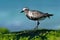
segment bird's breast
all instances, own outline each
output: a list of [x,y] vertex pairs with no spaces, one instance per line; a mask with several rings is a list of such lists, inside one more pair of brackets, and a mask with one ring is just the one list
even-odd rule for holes
[[29,11],[28,16],[32,17],[33,15],[31,11],[30,13]]
[[33,20],[38,20],[40,19],[27,15],[26,15],[28,19]]

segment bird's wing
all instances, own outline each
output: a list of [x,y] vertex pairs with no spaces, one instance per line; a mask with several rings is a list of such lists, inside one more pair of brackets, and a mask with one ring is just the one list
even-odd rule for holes
[[41,14],[43,14],[43,12],[36,10],[30,10],[33,12],[37,12]]
[[39,11],[33,10],[32,11],[32,15],[37,18],[39,18],[43,16],[44,14],[44,13]]

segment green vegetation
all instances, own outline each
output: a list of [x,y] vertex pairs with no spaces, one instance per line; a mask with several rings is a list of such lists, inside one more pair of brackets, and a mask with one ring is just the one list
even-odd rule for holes
[[0,28],[0,34],[10,33],[8,32],[10,31],[6,28]]
[[0,29],[0,36],[0,40],[60,40],[60,30],[49,30],[45,29],[37,30],[30,30],[26,31],[28,30],[17,32],[12,32],[6,31],[8,32],[4,31],[1,31],[3,29]]

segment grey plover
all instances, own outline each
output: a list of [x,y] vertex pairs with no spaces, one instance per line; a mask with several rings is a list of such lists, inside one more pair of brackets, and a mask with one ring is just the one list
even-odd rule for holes
[[49,19],[51,15],[52,16],[54,15],[52,14],[44,13],[40,11],[36,10],[30,10],[30,9],[26,7],[22,9],[24,10],[21,11],[22,14],[24,12],[28,19],[36,21],[37,23],[36,27],[34,29],[38,28],[38,27],[40,23],[40,22],[38,21],[43,20],[48,17]]

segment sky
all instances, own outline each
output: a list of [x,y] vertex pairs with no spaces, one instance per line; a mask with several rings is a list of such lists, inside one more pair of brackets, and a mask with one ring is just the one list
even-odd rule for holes
[[50,18],[46,18],[45,20],[40,21],[40,23],[39,28],[52,29],[60,29],[60,10],[59,12],[60,8],[60,0],[0,0],[0,27],[5,27],[9,29],[10,31],[14,31],[27,30],[33,29],[36,25],[36,22],[28,19],[25,15],[24,13],[20,13],[20,11],[21,11],[23,7],[27,7],[31,9],[29,10],[38,10],[43,12],[46,13],[46,12],[50,14],[51,14],[55,15],[49,19]]

